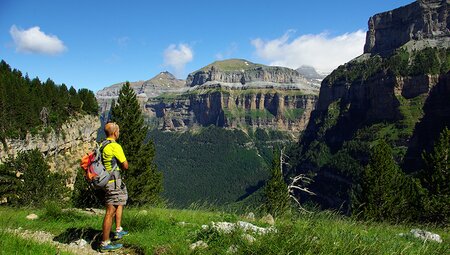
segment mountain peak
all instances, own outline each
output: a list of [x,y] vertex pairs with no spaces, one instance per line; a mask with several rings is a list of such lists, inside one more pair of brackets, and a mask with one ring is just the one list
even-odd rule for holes
[[302,76],[308,79],[315,79],[320,80],[324,79],[326,75],[320,74],[317,71],[314,67],[306,65],[303,65],[295,70]]
[[231,71],[246,70],[258,67],[262,67],[265,65],[260,64],[256,64],[251,62],[244,59],[228,59],[224,60],[216,61],[204,67],[197,71],[195,72],[202,71],[207,71],[213,68],[217,70],[224,71]]
[[422,41],[425,48],[432,41],[438,40],[442,41],[444,46],[450,46],[450,41],[448,38],[450,35],[450,30],[448,26],[449,10],[449,1],[445,0],[419,0],[410,4],[393,10],[377,14],[371,17],[368,22],[369,28],[367,35],[366,43],[364,47],[364,53],[381,54],[389,53],[398,48],[411,41]]

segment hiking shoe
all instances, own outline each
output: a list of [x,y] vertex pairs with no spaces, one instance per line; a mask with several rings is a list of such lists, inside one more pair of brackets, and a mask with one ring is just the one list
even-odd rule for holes
[[114,239],[121,239],[124,237],[122,236],[126,236],[128,235],[128,231],[124,231],[123,229],[120,231],[116,231],[114,235]]
[[121,244],[115,244],[109,243],[106,245],[101,245],[100,247],[100,251],[102,252],[113,251],[121,248],[124,246]]

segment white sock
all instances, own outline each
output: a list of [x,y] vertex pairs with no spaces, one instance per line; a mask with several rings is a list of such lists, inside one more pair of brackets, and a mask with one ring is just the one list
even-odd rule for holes
[[105,241],[102,241],[101,246],[105,246],[109,244],[110,244],[111,241],[109,240]]
[[116,232],[120,232],[124,229],[121,227],[117,228],[116,227]]

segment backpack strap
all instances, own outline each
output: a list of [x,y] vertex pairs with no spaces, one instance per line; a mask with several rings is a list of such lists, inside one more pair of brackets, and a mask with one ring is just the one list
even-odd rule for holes
[[[108,140],[104,140],[106,141],[102,142],[99,150],[100,152],[102,163],[104,164],[103,160],[103,156],[102,156],[104,148],[108,145],[115,142],[116,141]],[[118,167],[117,159],[114,157],[113,156],[111,163],[111,165],[114,165],[110,171],[111,173],[115,171]]]

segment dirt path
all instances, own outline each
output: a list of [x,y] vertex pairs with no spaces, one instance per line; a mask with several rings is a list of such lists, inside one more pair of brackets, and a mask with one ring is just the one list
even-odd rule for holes
[[[100,253],[93,249],[94,245],[89,243],[81,244],[79,240],[76,241],[69,244],[56,241],[57,237],[50,233],[42,231],[35,231],[20,229],[5,229],[6,232],[13,234],[24,239],[30,240],[34,241],[38,243],[46,243],[55,246],[58,250],[72,253],[73,254],[78,254],[82,255],[86,254],[91,255],[102,254],[106,253]],[[119,250],[114,252],[109,252],[106,254],[117,255],[135,255],[141,253],[137,252],[130,248],[123,248]]]

